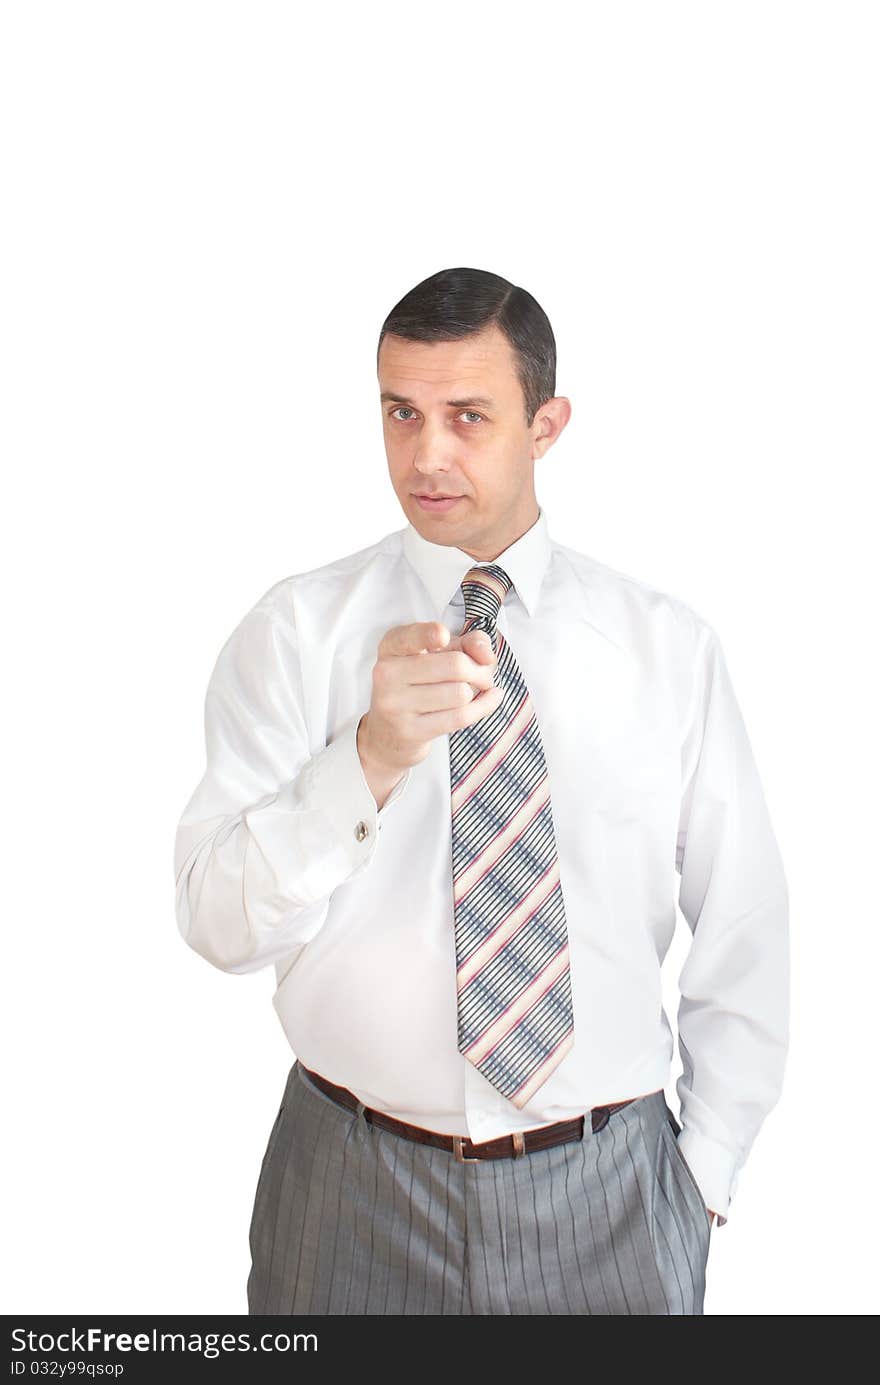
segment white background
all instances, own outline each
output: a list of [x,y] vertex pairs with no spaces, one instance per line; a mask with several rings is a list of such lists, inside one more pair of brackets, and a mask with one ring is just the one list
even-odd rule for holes
[[[877,526],[878,414],[878,41],[876,5],[851,3],[379,4],[324,9],[267,3],[29,3],[1,11],[4,707],[3,841],[4,1313],[246,1313],[247,1230],[259,1166],[292,1057],[271,1005],[274,972],[223,975],[186,947],[174,922],[172,849],[177,820],[204,767],[203,698],[215,657],[234,625],[275,580],[365,546],[404,523],[386,472],[375,371],[375,343],[385,313],[416,282],[445,266],[485,267],[529,288],[549,314],[559,345],[557,392],[572,400],[572,422],[536,470],[553,537],[691,603],[721,633],[791,886],[793,1035],[784,1094],[755,1141],[725,1227],[712,1230],[706,1314],[876,1314],[878,941]],[[663,980],[670,1017],[689,935],[682,917]]]

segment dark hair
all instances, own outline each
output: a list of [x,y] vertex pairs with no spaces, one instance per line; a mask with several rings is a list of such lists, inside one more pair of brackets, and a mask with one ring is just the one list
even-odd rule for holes
[[439,271],[412,288],[392,309],[382,326],[377,347],[377,363],[382,340],[388,334],[419,342],[458,340],[496,324],[512,344],[517,363],[517,372],[523,392],[527,424],[531,425],[540,406],[555,395],[556,343],[549,319],[534,297],[524,289],[491,272],[461,267]]

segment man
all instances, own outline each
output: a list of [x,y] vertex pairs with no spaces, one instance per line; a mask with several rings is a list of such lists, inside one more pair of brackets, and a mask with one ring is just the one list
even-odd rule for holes
[[[381,331],[377,362],[388,470],[407,525],[367,548],[276,583],[231,634],[213,670],[206,700],[207,771],[184,812],[176,837],[177,921],[187,943],[216,967],[241,974],[275,964],[277,1012],[295,1054],[261,1168],[250,1231],[249,1312],[257,1314],[702,1314],[712,1219],[723,1225],[750,1145],[780,1093],[788,1041],[788,901],[785,875],[717,632],[686,604],[556,542],[534,491],[534,465],[558,439],[570,416],[569,400],[555,395],[555,340],[546,316],[531,294],[488,272],[453,268],[423,281],[394,307]],[[694,936],[680,978],[681,1125],[665,1102],[673,1035],[661,1002],[660,966],[675,931],[674,872],[680,872],[678,904]]]

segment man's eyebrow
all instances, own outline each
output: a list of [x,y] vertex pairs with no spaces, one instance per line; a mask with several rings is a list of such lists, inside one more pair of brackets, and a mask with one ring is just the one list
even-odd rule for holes
[[[446,404],[451,407],[462,408],[468,408],[476,405],[482,407],[495,408],[495,401],[488,397],[480,396],[472,396],[466,398],[446,400]],[[381,402],[393,402],[411,407],[417,407],[410,398],[387,391],[383,391],[380,396]]]

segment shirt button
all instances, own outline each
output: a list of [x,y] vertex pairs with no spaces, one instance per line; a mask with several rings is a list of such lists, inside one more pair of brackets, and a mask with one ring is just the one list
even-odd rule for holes
[[355,836],[358,841],[363,841],[368,834],[369,830],[368,825],[363,821],[359,821],[355,828]]

